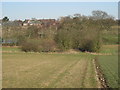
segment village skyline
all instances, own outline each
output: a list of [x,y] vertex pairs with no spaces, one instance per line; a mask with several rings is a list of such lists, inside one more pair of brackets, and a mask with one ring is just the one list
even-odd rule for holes
[[73,3],[69,2],[3,2],[2,5],[2,15],[1,19],[2,18],[6,16],[9,17],[10,20],[22,20],[35,18],[38,19],[57,19],[61,17],[61,16],[65,16],[72,15],[76,13],[78,13],[82,15],[90,16],[92,11],[95,10],[101,10],[106,12],[110,15],[114,16],[117,20],[118,16],[118,3],[116,2],[71,2]]

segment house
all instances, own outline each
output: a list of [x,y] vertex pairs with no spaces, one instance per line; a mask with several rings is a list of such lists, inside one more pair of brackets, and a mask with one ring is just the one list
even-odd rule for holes
[[37,20],[27,20],[27,19],[23,22],[23,26],[31,26],[32,25],[37,26],[41,26],[42,22]]
[[29,25],[40,26],[42,25],[42,22],[37,20],[31,20],[27,23],[29,23]]
[[30,20],[28,19],[27,21],[27,19],[23,22],[23,26],[29,26],[33,25],[34,26],[38,26],[42,28],[44,28],[52,26],[55,26],[59,23],[54,19],[38,19],[40,20],[34,19]]
[[28,24],[29,20],[25,19],[25,21],[23,21],[23,26],[28,26],[29,22]]
[[18,26],[22,26],[23,25],[23,21],[21,20],[15,20],[14,23]]

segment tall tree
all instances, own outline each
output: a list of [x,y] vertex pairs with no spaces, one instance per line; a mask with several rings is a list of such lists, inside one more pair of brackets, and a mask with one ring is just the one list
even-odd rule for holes
[[101,26],[100,27],[99,29],[103,30],[107,29],[105,30],[110,30],[111,26],[115,24],[114,17],[110,15],[103,11],[97,10],[96,11],[92,11],[92,17],[95,21],[96,20],[97,25]]
[[93,18],[96,19],[104,19],[113,18],[105,12],[100,10],[95,10],[97,11],[92,11]]
[[10,20],[9,19],[8,17],[4,17],[2,20],[2,22],[6,22]]

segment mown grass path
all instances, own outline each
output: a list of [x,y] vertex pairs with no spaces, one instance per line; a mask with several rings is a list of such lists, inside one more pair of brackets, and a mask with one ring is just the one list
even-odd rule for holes
[[93,60],[94,56],[93,55],[81,53],[77,54],[53,54],[37,53],[33,53],[11,52],[4,52],[2,57],[3,59],[3,88],[20,88],[18,87],[25,88],[95,88],[100,87],[99,82],[96,78],[95,68],[94,67]]

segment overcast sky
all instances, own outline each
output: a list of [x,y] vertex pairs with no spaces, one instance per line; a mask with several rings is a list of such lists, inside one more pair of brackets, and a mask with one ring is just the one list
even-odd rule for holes
[[104,11],[113,16],[116,18],[118,18],[118,3],[116,2],[2,2],[2,17],[7,16],[12,20],[18,19],[22,19],[22,20],[26,19],[37,18],[56,18],[56,19],[62,16],[72,15],[76,13],[79,13],[83,15],[83,14],[86,15],[91,15],[91,12],[94,10],[100,10]]

